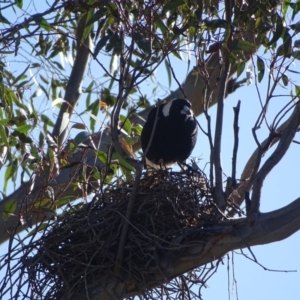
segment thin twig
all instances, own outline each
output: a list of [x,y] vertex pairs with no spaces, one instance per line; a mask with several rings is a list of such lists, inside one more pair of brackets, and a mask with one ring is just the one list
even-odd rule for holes
[[223,175],[221,161],[221,147],[222,137],[223,119],[224,105],[224,101],[226,90],[226,83],[230,66],[229,60],[228,59],[228,55],[225,49],[222,53],[223,65],[221,65],[221,71],[218,92],[217,114],[216,119],[216,124],[214,141],[213,158],[215,174],[215,199],[216,203],[222,211],[225,207],[225,202],[223,190]]
[[[114,270],[114,274],[118,275],[120,272],[123,260],[125,244],[126,243],[129,226],[129,224],[132,214],[135,199],[138,193],[141,175],[142,173],[142,165],[134,159],[128,158],[125,152],[121,146],[118,139],[119,132],[118,125],[118,121],[121,109],[130,91],[130,87],[125,86],[129,73],[129,63],[126,67],[126,60],[124,54],[124,32],[120,31],[120,36],[123,43],[122,52],[120,59],[120,68],[119,91],[118,100],[113,110],[111,118],[111,132],[113,144],[115,148],[122,156],[127,162],[134,166],[136,170],[136,176],[134,185],[130,199],[126,211],[124,224],[121,233],[120,241],[118,245],[118,248]],[[130,61],[133,52],[134,42],[133,39],[129,51],[129,57],[127,57],[127,60]],[[132,80],[130,85],[132,85]]]
[[266,267],[260,263],[258,261],[250,247],[249,245],[247,248],[252,256],[252,258],[248,256],[248,255],[244,253],[242,249],[240,250],[243,256],[253,262],[254,262],[266,271],[275,272],[282,272],[284,273],[297,272],[297,270],[282,270],[270,269]]
[[[254,83],[256,89],[260,105],[261,105],[261,112],[257,119],[257,120],[254,126],[255,130],[260,127],[260,125],[265,118],[266,118],[265,115],[267,109],[268,101],[267,99],[265,106],[263,103],[259,87],[258,86],[258,80],[256,75],[254,78],[255,85]],[[255,65],[253,55],[251,59],[252,61],[252,66],[254,70],[254,74],[257,74],[256,69],[256,63]],[[267,86],[267,90],[269,90],[270,86],[270,76],[268,82]],[[257,140],[256,140],[258,147],[259,145],[259,144]],[[255,134],[254,137],[255,139]],[[267,125],[268,127],[268,124]]]
[[[208,83],[206,80],[206,85],[204,89],[203,90],[203,98],[204,100],[202,104],[203,104],[203,111],[207,121],[207,132],[206,134],[208,138],[210,149],[210,169],[209,176],[211,185],[212,185],[214,181],[213,168],[213,146],[212,135],[211,122],[211,118],[209,114],[208,113],[208,105],[210,101],[208,100],[211,98],[212,94]],[[210,90],[210,94],[208,97],[208,90]]]
[[139,164],[136,169],[136,175],[135,182],[133,187],[131,196],[127,207],[124,223],[121,234],[120,241],[118,246],[118,250],[116,258],[116,261],[114,269],[114,273],[115,275],[119,275],[122,265],[124,254],[124,250],[128,232],[130,221],[132,214],[135,201],[136,198],[139,190],[141,176],[142,174],[142,165]]
[[146,157],[150,147],[151,147],[152,142],[155,132],[157,124],[159,111],[159,107],[161,103],[160,99],[158,99],[158,101],[156,113],[154,122],[152,132],[151,130],[151,135],[147,146],[143,155],[143,157],[142,161],[144,162],[146,159]]
[[167,63],[171,71],[172,75],[176,82],[178,86],[178,87],[182,93],[185,98],[187,98],[185,93],[182,87],[182,86],[178,80],[175,73],[170,60],[169,55],[166,56],[167,62]]
[[234,145],[233,149],[232,166],[232,173],[231,177],[232,181],[232,187],[235,188],[236,186],[236,173],[237,157],[239,142],[239,125],[238,123],[240,108],[241,101],[239,99],[236,107],[233,107],[234,113],[234,121],[233,125],[234,133]]
[[[238,188],[233,191],[228,197],[239,207],[243,201],[245,197],[245,193],[250,191],[253,184],[253,181],[258,170],[260,165],[261,159],[268,149],[269,149],[279,140],[280,136],[279,134],[277,134],[270,136],[263,141],[252,154],[246,164],[243,170]],[[277,130],[279,132],[283,131],[288,125],[288,120],[282,124]],[[236,213],[234,209],[227,214],[231,217]]]
[[[271,126],[272,129],[276,129],[276,128],[285,116],[293,109],[294,109],[296,100],[298,97],[298,95],[294,97],[278,112],[278,113],[274,119],[274,120]],[[287,107],[291,105],[293,106],[289,107]],[[278,117],[278,121],[277,119]]]
[[[119,128],[118,126],[120,113],[124,103],[130,93],[131,87],[124,86],[129,74],[129,70],[126,66],[126,60],[124,56],[124,50],[120,57],[120,70],[119,89],[117,101],[112,111],[111,116],[111,136],[113,145],[116,151],[131,165],[135,168],[138,168],[139,163],[134,159],[129,157],[125,151],[121,146],[119,140]],[[128,59],[130,62],[133,49],[131,49]],[[120,33],[121,40],[124,33]],[[132,40],[131,48],[133,48],[133,42]]]
[[80,19],[78,26],[76,35],[77,45],[77,52],[75,60],[68,82],[64,98],[68,103],[63,103],[60,109],[58,117],[52,132],[52,135],[57,138],[57,143],[60,148],[65,138],[67,131],[68,125],[67,127],[64,120],[64,116],[66,113],[71,116],[80,96],[80,90],[83,79],[85,72],[86,67],[90,56],[89,45],[90,39],[89,34],[86,38],[83,43],[81,40],[83,36],[87,20],[87,15]]

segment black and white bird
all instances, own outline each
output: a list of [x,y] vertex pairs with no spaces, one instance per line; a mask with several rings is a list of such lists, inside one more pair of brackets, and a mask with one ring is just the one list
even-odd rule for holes
[[[177,162],[183,162],[189,157],[196,143],[197,137],[197,122],[191,109],[191,103],[185,99],[176,98],[167,103],[163,103],[152,109],[149,114],[141,134],[141,144],[144,155],[146,152],[146,162],[147,166],[157,169],[163,167],[167,167]],[[148,147],[150,140],[151,140],[150,146]]]

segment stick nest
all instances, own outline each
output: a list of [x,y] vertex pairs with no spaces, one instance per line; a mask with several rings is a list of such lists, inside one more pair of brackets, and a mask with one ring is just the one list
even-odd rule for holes
[[[83,205],[78,209],[71,209],[60,217],[58,221],[48,227],[46,234],[31,245],[34,252],[33,256],[24,258],[24,263],[29,275],[29,280],[35,299],[57,299],[64,295],[71,297],[73,293],[77,293],[94,283],[101,282],[101,278],[114,272],[119,243],[125,219],[128,203],[132,194],[133,185],[126,183],[122,183],[117,187],[109,187],[102,192],[97,194],[91,202]],[[184,242],[182,238],[191,229],[208,227],[220,221],[220,213],[213,201],[211,191],[204,174],[187,172],[187,173],[160,171],[150,175],[142,175],[138,194],[135,200],[123,254],[122,265],[120,271],[121,278],[128,278],[144,284],[158,270],[163,273],[180,252],[184,250]],[[202,240],[198,233],[194,240]]]

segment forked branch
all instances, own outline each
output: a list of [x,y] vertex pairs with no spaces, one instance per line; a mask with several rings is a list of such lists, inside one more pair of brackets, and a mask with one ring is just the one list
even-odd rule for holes
[[255,177],[253,185],[253,191],[251,199],[251,203],[250,214],[253,213],[259,212],[261,192],[264,180],[269,173],[280,161],[282,159],[289,148],[299,127],[300,123],[300,106],[298,102],[292,114],[287,122],[287,127],[281,132],[281,136],[278,144],[275,150],[262,166],[259,171]]
[[[263,181],[268,174],[277,163],[281,160],[288,149],[300,125],[300,113],[299,102],[290,117],[281,125],[276,129],[276,134],[272,134],[272,138],[267,137],[253,153],[245,166],[241,176],[240,183],[237,189],[233,191],[229,197],[239,206],[240,206],[244,199],[245,193],[250,191],[255,183],[257,191],[254,193],[255,201],[252,194],[252,201],[254,201],[251,206],[252,212],[257,211],[259,204],[259,189],[261,189]],[[280,141],[276,149],[259,170],[260,160],[263,155],[274,145],[279,141]],[[231,217],[234,213],[233,211],[230,213]]]

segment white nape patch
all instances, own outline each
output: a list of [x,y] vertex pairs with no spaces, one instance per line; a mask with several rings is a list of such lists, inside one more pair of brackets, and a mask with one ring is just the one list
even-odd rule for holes
[[181,111],[181,114],[192,115],[192,113],[191,109],[187,106],[185,105]]
[[170,109],[172,104],[175,99],[172,100],[166,104],[165,105],[162,110],[163,115],[166,117],[168,117],[170,113]]

